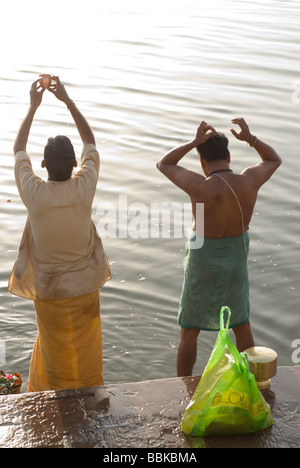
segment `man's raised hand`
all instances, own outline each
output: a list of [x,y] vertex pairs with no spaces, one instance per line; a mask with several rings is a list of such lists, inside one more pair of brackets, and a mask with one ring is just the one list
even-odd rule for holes
[[238,133],[233,129],[230,130],[231,132],[238,140],[245,141],[251,145],[253,145],[253,144],[255,140],[255,136],[251,134],[250,130],[247,124],[243,118],[236,118],[231,120],[231,122],[240,126],[241,131]]
[[30,91],[30,106],[36,110],[40,105],[41,104],[44,91],[44,88],[41,86],[40,81],[41,80],[37,80],[33,82]]
[[61,100],[63,102],[68,105],[71,101],[70,97],[69,97],[64,85],[60,81],[59,77],[55,76],[51,76],[51,83],[48,89],[51,93],[55,95],[57,99]]
[[204,121],[203,120],[198,128],[194,141],[195,145],[197,146],[204,143],[210,138],[217,133],[215,129],[210,125],[209,125]]

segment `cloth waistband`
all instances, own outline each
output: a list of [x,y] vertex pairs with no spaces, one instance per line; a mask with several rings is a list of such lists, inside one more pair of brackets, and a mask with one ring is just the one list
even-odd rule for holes
[[250,238],[248,230],[245,233],[238,236],[231,237],[217,238],[207,238],[202,236],[191,230],[188,241],[188,249],[190,253],[196,256],[198,254],[202,256],[206,253],[209,255],[221,255],[228,254],[226,255],[239,254],[240,256],[242,250],[244,254],[249,252],[249,246]]

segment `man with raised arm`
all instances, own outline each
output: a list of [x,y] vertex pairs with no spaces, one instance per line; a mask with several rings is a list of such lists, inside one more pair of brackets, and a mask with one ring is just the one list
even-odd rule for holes
[[[179,309],[178,322],[181,328],[177,357],[177,376],[192,375],[197,353],[197,340],[200,330],[218,330],[220,310],[222,306],[228,306],[232,311],[230,326],[234,331],[237,347],[240,352],[254,345],[249,319],[249,288],[247,264],[247,257],[249,250],[249,235],[248,230],[259,189],[272,175],[281,164],[281,159],[273,148],[252,135],[244,119],[239,118],[231,121],[240,126],[240,132],[231,131],[237,139],[244,141],[257,151],[261,159],[257,165],[249,167],[237,174],[230,169],[230,154],[228,148],[228,139],[205,122],[201,123],[193,140],[176,148],[167,154],[157,165],[158,169],[177,186],[188,194],[191,200],[194,219],[185,264],[185,273]],[[198,152],[204,176],[178,165],[181,159],[196,147]],[[197,221],[197,206],[204,203],[204,227],[199,228]]]
[[31,88],[29,109],[16,137],[14,145],[15,163],[15,177],[20,196],[27,209],[28,216],[19,251],[9,282],[9,291],[14,294],[34,301],[37,319],[38,333],[31,358],[28,385],[28,391],[55,390],[69,388],[78,388],[103,384],[102,335],[101,327],[99,290],[110,278],[110,268],[99,237],[91,217],[91,210],[99,173],[99,155],[96,148],[94,135],[88,123],[69,96],[58,77],[52,77],[51,84],[48,89],[55,97],[66,105],[74,120],[83,144],[80,169],[73,175],[73,169],[77,164],[73,147],[69,138],[60,135],[49,139],[44,151],[42,167],[47,169],[48,175],[47,182],[33,172],[31,162],[26,150],[30,130],[36,112],[42,101],[42,97],[45,90],[40,80],[35,81]]

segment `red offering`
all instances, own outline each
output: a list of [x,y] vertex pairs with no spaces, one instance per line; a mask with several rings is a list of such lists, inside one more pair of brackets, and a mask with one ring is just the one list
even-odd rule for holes
[[40,82],[41,86],[45,89],[48,89],[51,83],[51,75],[47,74],[41,74],[40,77]]

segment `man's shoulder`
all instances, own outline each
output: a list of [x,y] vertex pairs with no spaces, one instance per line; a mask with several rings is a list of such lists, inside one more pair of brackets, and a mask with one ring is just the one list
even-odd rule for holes
[[24,162],[32,164],[31,163],[30,158],[28,154],[25,150],[19,150],[14,154],[15,164],[19,164],[19,163],[24,161]]
[[246,168],[240,175],[244,177],[244,180],[248,182],[252,186],[258,190],[264,184],[268,181],[281,164],[276,161],[264,160],[253,166]]
[[233,191],[239,195],[245,194],[245,195],[254,191],[254,188],[251,180],[247,178],[244,174],[233,173],[226,177],[221,174],[221,177],[217,176],[212,176],[205,179],[203,184],[199,184],[198,189],[198,194],[201,195],[204,200],[211,201],[217,197],[216,199],[220,200],[220,196],[224,193],[229,191]]
[[86,143],[88,144],[84,144],[81,155],[81,164],[79,169],[72,178],[72,180],[76,180],[77,182],[90,184],[91,183],[97,183],[98,175],[99,177],[100,161],[99,154],[95,145],[91,143]]
[[95,163],[97,168],[98,168],[99,164],[99,153],[95,144],[90,143],[86,143],[83,147],[81,157],[81,164],[83,165],[86,161],[90,160],[94,162]]
[[83,145],[82,154],[97,154],[99,155],[96,145],[92,143],[86,143]]

